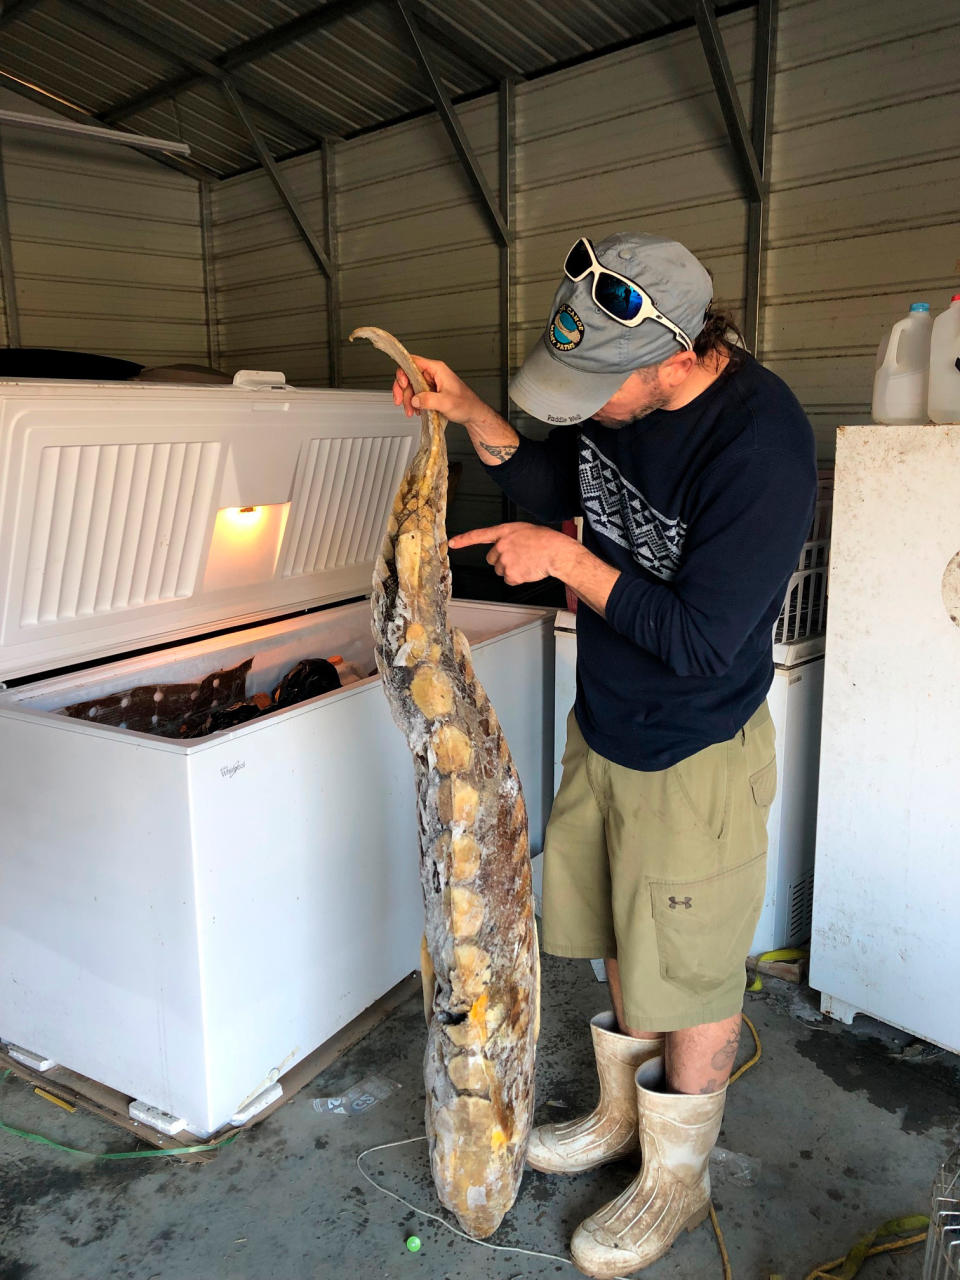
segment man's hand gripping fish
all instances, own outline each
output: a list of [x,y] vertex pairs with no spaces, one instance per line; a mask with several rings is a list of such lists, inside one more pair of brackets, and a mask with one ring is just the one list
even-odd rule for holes
[[[494,1232],[517,1196],[531,1123],[534,1092],[534,1055],[539,1008],[539,964],[532,901],[526,813],[519,780],[495,712],[474,673],[466,638],[447,623],[450,577],[445,526],[447,478],[445,419],[431,410],[421,414],[421,443],[396,495],[374,576],[373,611],[376,661],[392,712],[414,755],[420,835],[420,869],[426,920],[422,960],[428,1039],[425,1057],[426,1121],[433,1172],[439,1198],[471,1236],[484,1237]],[[405,348],[389,334],[377,328],[359,328],[349,336],[368,339],[404,370],[416,392],[429,389]]]

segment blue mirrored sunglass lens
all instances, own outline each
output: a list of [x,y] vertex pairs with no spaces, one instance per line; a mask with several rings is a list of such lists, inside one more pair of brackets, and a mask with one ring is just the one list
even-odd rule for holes
[[573,246],[568,255],[565,264],[565,272],[574,278],[578,278],[587,272],[592,265],[589,251],[581,239]]
[[632,320],[641,312],[644,302],[644,295],[627,282],[605,272],[600,272],[597,277],[595,288],[595,300],[610,313],[621,320]]

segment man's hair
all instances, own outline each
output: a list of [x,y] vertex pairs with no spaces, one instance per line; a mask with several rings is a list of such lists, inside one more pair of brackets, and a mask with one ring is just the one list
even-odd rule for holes
[[728,359],[727,371],[733,372],[745,362],[745,341],[736,320],[730,312],[716,308],[711,304],[706,313],[704,326],[694,341],[693,350],[698,359],[702,362],[708,355],[715,354]]

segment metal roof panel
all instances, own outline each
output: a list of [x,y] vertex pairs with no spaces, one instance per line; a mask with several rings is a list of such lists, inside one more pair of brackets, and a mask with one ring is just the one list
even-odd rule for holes
[[[344,136],[390,123],[432,106],[430,91],[404,23],[392,0],[210,0],[41,0],[19,16],[1,17],[0,69],[96,114],[145,98],[137,114],[123,117],[128,128],[181,137],[193,147],[196,159],[223,176],[256,164],[255,153],[241,125],[203,68],[224,58],[273,154],[284,155],[313,146],[322,135]],[[429,56],[447,93],[453,99],[489,88],[505,70],[523,79],[692,19],[689,0],[429,0],[405,0],[424,29]],[[297,38],[277,45],[269,34],[298,19]],[[252,40],[255,58],[237,60]]]

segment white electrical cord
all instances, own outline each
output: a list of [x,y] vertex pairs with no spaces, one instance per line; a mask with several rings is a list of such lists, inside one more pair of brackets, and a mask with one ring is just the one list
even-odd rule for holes
[[[364,1169],[361,1162],[366,1156],[389,1149],[427,1141],[426,1136],[417,1137],[372,1147],[360,1153],[356,1159],[357,1168],[368,1183],[381,1193],[397,1201],[419,1216],[435,1221],[455,1235],[473,1244],[497,1251],[519,1254],[559,1262],[570,1267],[575,1265],[570,1259],[547,1253],[514,1246],[499,1246],[470,1236],[439,1216],[415,1205],[377,1183]],[[616,1280],[628,1280],[623,1277],[617,1277]],[[512,1280],[521,1280],[520,1276]]]

